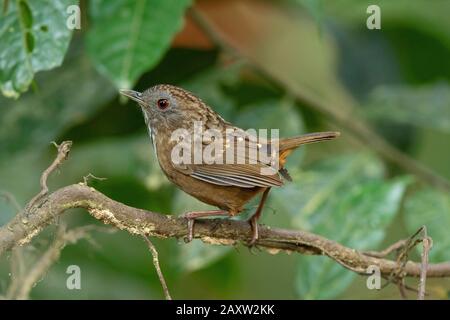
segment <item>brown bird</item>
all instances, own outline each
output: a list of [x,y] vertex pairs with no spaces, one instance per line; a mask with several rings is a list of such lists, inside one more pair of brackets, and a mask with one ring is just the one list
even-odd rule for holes
[[[279,187],[283,185],[283,179],[290,180],[289,174],[284,167],[287,156],[295,149],[304,144],[333,139],[339,136],[339,132],[323,132],[307,134],[291,138],[271,139],[258,139],[226,121],[195,95],[181,88],[165,84],[152,87],[141,93],[133,90],[120,90],[120,93],[137,102],[141,107],[151,140],[160,166],[169,180],[185,192],[205,203],[218,207],[220,210],[186,212],[182,216],[188,219],[188,241],[192,241],[194,220],[201,217],[220,216],[234,216],[242,212],[245,204],[257,195],[262,193],[258,207],[249,220],[252,230],[252,236],[250,244],[254,244],[258,238],[258,222],[271,187]],[[199,150],[201,156],[205,155],[208,147],[214,161],[210,159],[195,161],[195,150]],[[195,134],[198,128],[203,132],[211,131],[213,134],[206,138],[202,137],[200,143],[196,145],[199,140]],[[179,156],[190,161],[180,162]],[[174,133],[179,133],[176,139]],[[187,150],[192,153],[186,155]]]

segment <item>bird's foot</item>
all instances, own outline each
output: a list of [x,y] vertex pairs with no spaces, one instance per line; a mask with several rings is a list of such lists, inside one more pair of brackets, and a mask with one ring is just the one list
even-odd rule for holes
[[187,218],[188,222],[187,220],[188,233],[186,239],[185,237],[185,242],[188,243],[192,241],[193,239],[193,230],[195,219],[193,218]]
[[186,239],[185,237],[185,242],[188,243],[192,241],[194,236],[194,224],[196,219],[199,218],[205,217],[229,215],[229,212],[222,210],[212,210],[208,211],[190,211],[180,215],[180,217],[187,219],[187,223],[188,233]]
[[252,248],[256,243],[259,237],[258,221],[260,217],[266,200],[269,192],[270,192],[270,188],[267,188],[264,192],[261,198],[260,202],[256,211],[250,218],[248,221],[250,223],[252,231],[252,237],[248,244]]
[[250,241],[248,242],[248,246],[253,247],[256,243],[259,237],[258,220],[259,217],[258,217],[254,215],[248,220],[251,226],[252,233],[252,237]]

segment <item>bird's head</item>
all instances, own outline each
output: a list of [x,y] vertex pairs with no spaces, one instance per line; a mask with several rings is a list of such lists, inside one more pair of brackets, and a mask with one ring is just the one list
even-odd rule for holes
[[142,92],[125,89],[120,90],[121,94],[137,102],[142,110],[147,124],[157,129],[163,127],[170,128],[172,130],[185,127],[195,121],[201,121],[206,105],[198,98],[193,94],[181,88],[170,85],[163,84],[154,86]]

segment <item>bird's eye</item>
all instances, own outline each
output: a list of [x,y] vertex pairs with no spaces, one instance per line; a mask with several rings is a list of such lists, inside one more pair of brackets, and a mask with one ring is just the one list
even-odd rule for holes
[[164,110],[168,108],[169,106],[169,100],[167,99],[160,99],[157,101],[157,105],[159,109]]

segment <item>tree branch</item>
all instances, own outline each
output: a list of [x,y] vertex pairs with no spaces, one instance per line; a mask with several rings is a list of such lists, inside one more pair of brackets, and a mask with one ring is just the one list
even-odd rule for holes
[[[47,226],[67,211],[74,208],[83,208],[94,218],[136,235],[144,235],[165,238],[179,238],[188,236],[187,219],[131,207],[111,199],[84,183],[70,185],[49,193],[46,187],[46,181],[49,174],[66,159],[71,146],[70,142],[64,142],[59,146],[57,158],[43,174],[41,180],[41,191],[10,222],[0,228],[0,256],[6,251],[28,243]],[[426,255],[421,263],[407,261],[407,254],[401,254],[396,261],[386,259],[382,256],[406,243],[406,251],[413,245],[415,234],[407,240],[399,242],[378,255],[373,252],[365,253],[347,247],[318,235],[304,231],[298,231],[260,226],[260,234],[256,245],[272,254],[282,251],[327,256],[348,269],[357,273],[367,275],[367,268],[374,265],[379,267],[382,276],[398,283],[408,276],[421,278],[420,289],[425,287],[424,277],[450,277],[450,262],[428,264]],[[240,242],[244,244],[248,243],[252,235],[250,224],[246,221],[241,221],[226,219],[197,220],[194,237],[206,243],[218,245],[234,245]],[[57,256],[68,237],[63,237],[60,243],[55,243],[55,250],[49,250],[52,257]],[[55,259],[44,259],[42,270],[47,270],[47,262]],[[427,241],[425,249],[427,254],[430,246]],[[164,291],[168,297],[167,285]],[[73,231],[78,235],[84,232]],[[80,237],[71,236],[69,240]],[[27,292],[20,296],[27,296]]]
[[[81,183],[67,186],[50,193],[46,187],[46,181],[49,174],[66,159],[71,146],[71,142],[63,142],[58,148],[58,154],[55,160],[43,174],[41,180],[42,191],[31,200],[24,210],[20,211],[9,223],[0,228],[0,254],[18,245],[23,245],[27,243],[43,229],[68,210],[74,208],[82,208],[86,210],[95,218],[120,229],[125,230],[133,234],[153,236],[163,238],[179,238],[187,236],[187,219],[131,207],[113,200],[93,188]],[[315,234],[304,231],[297,231],[260,226],[260,236],[256,244],[274,254],[282,251],[308,254],[325,255],[348,269],[361,274],[365,274],[368,267],[372,265],[378,266],[382,275],[401,278],[408,276],[419,277],[423,272],[423,264],[406,261],[406,259],[394,261],[357,251]],[[240,242],[247,243],[251,237],[251,226],[245,221],[240,221],[225,219],[210,219],[198,221],[196,225],[194,237],[206,243],[225,245],[234,245]],[[450,262],[435,264],[428,264],[425,269],[428,277],[439,277],[450,276]]]
[[[27,243],[58,216],[73,208],[83,208],[95,218],[136,235],[144,234],[161,238],[181,238],[187,236],[188,232],[186,219],[131,207],[113,200],[93,188],[80,183],[61,188],[43,198],[40,205],[32,208],[27,220],[23,223],[25,213],[21,212],[6,225],[0,228],[0,254],[18,245],[23,245]],[[308,254],[325,255],[352,271],[365,275],[367,267],[371,265],[378,265],[383,275],[389,275],[398,271],[398,262],[386,259],[373,257],[320,236],[306,231],[298,231],[260,226],[260,238],[257,242],[258,246],[274,254],[282,251]],[[235,245],[241,241],[245,243],[251,239],[251,228],[247,222],[227,219],[211,219],[209,220],[199,220],[196,224],[194,237],[210,244]],[[427,271],[427,277],[443,277],[450,276],[450,262],[434,264],[428,264]],[[421,272],[421,264],[408,261],[402,269],[403,276],[419,277]]]

